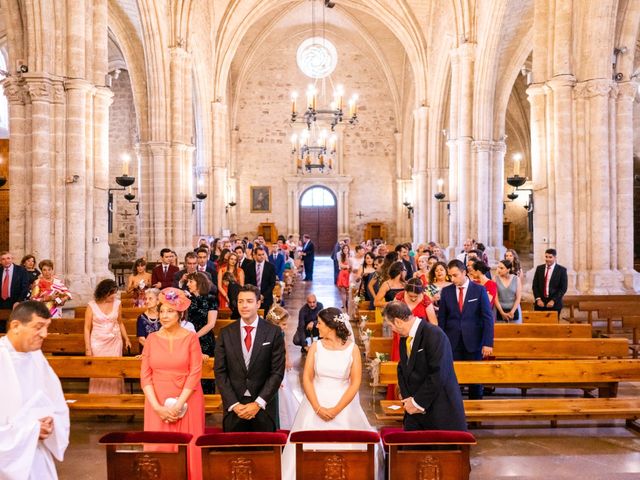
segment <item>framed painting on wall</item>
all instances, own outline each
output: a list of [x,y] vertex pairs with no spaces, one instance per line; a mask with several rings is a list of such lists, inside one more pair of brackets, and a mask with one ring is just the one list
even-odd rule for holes
[[251,213],[271,213],[271,186],[251,186],[250,189],[250,209]]

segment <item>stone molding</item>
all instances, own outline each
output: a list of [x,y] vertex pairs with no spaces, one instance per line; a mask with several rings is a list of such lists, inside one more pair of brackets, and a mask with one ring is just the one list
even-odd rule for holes
[[607,79],[593,79],[583,82],[577,83],[574,89],[574,96],[578,99],[586,99],[599,96],[609,96],[614,85],[612,81]]
[[16,78],[8,77],[2,83],[4,93],[8,100],[9,104],[20,105],[24,105],[26,102],[28,92],[24,83],[24,81]]
[[492,143],[491,141],[481,140],[474,140],[471,142],[472,150],[475,153],[482,153],[491,151],[492,147]]
[[576,80],[575,76],[571,75],[560,75],[550,79],[545,83],[551,90],[555,92],[563,89],[570,88],[574,88],[576,85]]
[[627,100],[632,101],[635,99],[638,92],[638,82],[628,81],[630,82],[625,82],[617,84],[618,89],[617,90],[617,98],[620,100]]
[[507,149],[506,142],[504,141],[492,141],[491,144],[491,150],[492,152],[501,153],[506,153]]
[[88,81],[83,79],[68,79],[64,81],[64,86],[65,90],[81,90],[89,92],[95,89],[95,86]]

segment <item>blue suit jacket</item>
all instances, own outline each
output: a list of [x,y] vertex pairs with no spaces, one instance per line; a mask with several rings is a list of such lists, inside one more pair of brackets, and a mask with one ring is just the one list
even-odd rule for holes
[[268,262],[274,265],[277,277],[281,281],[283,280],[283,276],[285,265],[285,260],[283,252],[278,252],[274,260],[272,252],[268,256]]
[[458,291],[455,285],[446,286],[442,291],[439,303],[438,320],[439,325],[449,338],[453,351],[461,340],[468,352],[479,352],[483,346],[493,347],[494,331],[494,322],[488,295],[484,287],[469,280],[468,289],[461,313],[458,304]]

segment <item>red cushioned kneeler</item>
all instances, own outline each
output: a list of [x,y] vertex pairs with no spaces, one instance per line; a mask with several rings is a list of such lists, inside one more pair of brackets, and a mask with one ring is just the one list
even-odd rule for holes
[[[328,478],[334,478],[348,480],[354,480],[373,479],[375,470],[375,446],[379,441],[378,432],[362,431],[328,430],[295,432],[291,434],[290,442],[296,444],[296,480],[322,480]],[[366,451],[347,451],[339,449],[342,442],[351,444],[358,443],[366,447]],[[303,450],[303,444],[309,448],[309,443],[314,444],[320,443],[327,444],[335,444],[331,450]]]
[[274,432],[234,432],[224,433],[219,429],[207,429],[205,434],[197,439],[196,443],[202,450],[203,478],[207,479],[226,480],[249,478],[259,478],[265,480],[281,480],[281,459],[282,449],[287,441],[287,433],[282,431]]
[[470,473],[470,446],[476,444],[474,436],[468,432],[456,431],[412,431],[406,432],[396,428],[383,429],[381,434],[384,446],[388,453],[388,468],[390,480],[409,480],[427,478],[437,480],[468,480]]
[[[114,432],[106,434],[99,440],[100,444],[106,445],[107,453],[107,480],[121,480],[127,478],[152,478],[160,480],[172,480],[180,478],[187,478],[188,473],[187,456],[187,446],[192,438],[191,434],[165,432]],[[176,447],[171,451],[153,451],[139,447],[166,445]]]

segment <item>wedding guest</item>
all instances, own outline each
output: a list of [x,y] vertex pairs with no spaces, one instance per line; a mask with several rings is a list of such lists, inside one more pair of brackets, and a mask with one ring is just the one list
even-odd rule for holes
[[54,266],[51,260],[45,259],[40,262],[39,268],[42,273],[38,279],[33,283],[31,291],[30,298],[37,301],[44,302],[50,312],[51,318],[60,318],[62,315],[62,306],[73,297],[61,279],[54,276]]
[[26,301],[17,305],[10,315],[8,323],[8,333],[0,339],[0,383],[2,387],[0,398],[0,478],[10,480],[26,479],[39,480],[57,480],[55,459],[62,461],[69,442],[69,412],[59,380],[41,351],[41,347],[51,321],[46,306],[37,301]]
[[[89,302],[85,314],[84,328],[85,350],[86,356],[107,357],[118,357],[123,355],[123,345],[130,350],[132,346],[127,334],[120,312],[120,300],[117,299],[118,287],[115,281],[111,279],[105,279],[98,283],[94,292],[94,300]],[[91,378],[89,384],[89,393],[120,394],[124,392],[124,384],[122,378]]]
[[492,309],[494,309],[497,296],[497,286],[495,282],[487,277],[487,274],[490,270],[486,264],[480,260],[475,260],[472,264],[468,272],[470,278],[475,282],[483,286],[486,290],[489,297],[490,305]]
[[423,254],[417,257],[417,264],[418,268],[414,274],[414,277],[420,279],[423,285],[427,285],[428,281],[429,265],[429,257],[427,254]]
[[512,249],[507,249],[504,255],[505,260],[510,261],[511,265],[511,273],[518,276],[522,280],[523,272],[520,260],[518,255],[516,251]]
[[496,307],[498,315],[498,319],[510,323],[522,323],[522,319],[520,311],[520,306],[522,286],[520,277],[512,273],[513,266],[509,260],[503,260],[498,263],[496,283],[497,285],[497,298]]
[[239,290],[241,286],[237,281],[233,273],[229,272],[225,272],[222,279],[223,285],[227,291],[227,295],[229,300],[228,307],[231,311],[230,318],[235,320],[241,317],[240,316],[238,310],[238,306],[237,302]]
[[36,267],[36,259],[34,255],[28,254],[23,257],[20,263],[21,266],[25,268],[25,269],[29,275],[29,284],[32,285],[35,280],[39,277],[41,273]]
[[160,324],[158,318],[158,298],[160,290],[153,288],[148,288],[145,292],[145,304],[146,310],[142,314],[138,316],[136,324],[136,332],[140,346],[143,348],[147,337],[160,329]]
[[[30,276],[24,267],[14,264],[12,255],[9,251],[0,252],[0,264],[3,270],[2,275],[0,293],[0,309],[11,310],[16,303],[26,300],[29,294]],[[0,333],[2,332],[4,325],[0,324]]]
[[132,271],[132,274],[129,278],[127,288],[127,292],[133,296],[135,307],[141,307],[145,305],[146,298],[145,293],[146,289],[152,287],[152,281],[151,274],[146,271],[146,260],[143,258],[139,258],[135,260]]
[[342,309],[347,310],[348,308],[348,300],[350,284],[350,273],[351,269],[350,258],[350,246],[344,243],[338,256],[339,272],[336,284],[342,301]]
[[434,302],[436,307],[440,298],[440,291],[451,284],[447,269],[447,265],[443,262],[438,262],[430,269],[428,278],[427,293],[432,301]]
[[220,309],[224,309],[229,308],[229,298],[228,293],[222,281],[223,277],[226,272],[229,272],[233,274],[237,282],[241,287],[245,282],[245,271],[237,265],[238,257],[236,253],[229,252],[225,254],[226,258],[225,262],[218,269],[218,298],[219,302],[218,304]]
[[[190,296],[191,303],[188,309],[188,319],[193,325],[200,343],[201,349],[203,354],[209,357],[215,356],[215,338],[213,332],[217,318],[218,312],[217,302],[214,296],[209,293],[209,281],[203,272],[195,272],[187,275],[187,285]],[[202,379],[202,386],[204,394],[214,393],[214,384],[212,379]]]
[[375,271],[371,274],[367,283],[367,298],[369,301],[369,310],[374,310],[375,308],[374,301],[381,284],[381,272],[384,262],[384,257],[380,256],[376,256],[374,261],[374,265]]
[[358,297],[366,301],[370,301],[369,293],[367,287],[371,278],[371,277],[376,270],[375,265],[375,257],[372,252],[365,252],[364,258],[362,266],[360,267],[358,275],[361,280],[360,285],[358,291]]
[[308,347],[320,336],[317,327],[317,317],[319,312],[324,308],[322,303],[317,301],[317,297],[313,294],[308,294],[305,305],[299,310],[298,325],[293,344],[300,346],[302,349],[302,353],[306,353]]
[[161,263],[152,270],[152,277],[151,284],[156,288],[160,289],[170,287],[172,286],[174,275],[180,270],[174,263],[174,255],[171,249],[167,248],[164,248],[160,251]]
[[[189,480],[200,480],[202,476],[201,450],[195,445],[196,439],[204,433],[205,416],[204,409],[204,399],[200,383],[202,372],[203,357],[197,336],[181,327],[180,323],[191,303],[182,290],[168,287],[159,293],[159,318],[162,328],[148,337],[142,354],[141,377],[141,385],[145,395],[144,424],[144,431],[191,433],[194,437],[188,446],[187,454],[189,475]],[[165,451],[172,451],[172,447],[155,447],[154,450]]]
[[535,299],[534,310],[549,311],[557,311],[559,316],[562,307],[562,301],[567,290],[568,282],[567,269],[557,263],[557,253],[555,249],[547,249],[545,252],[545,263],[536,267],[532,285],[533,294]]

